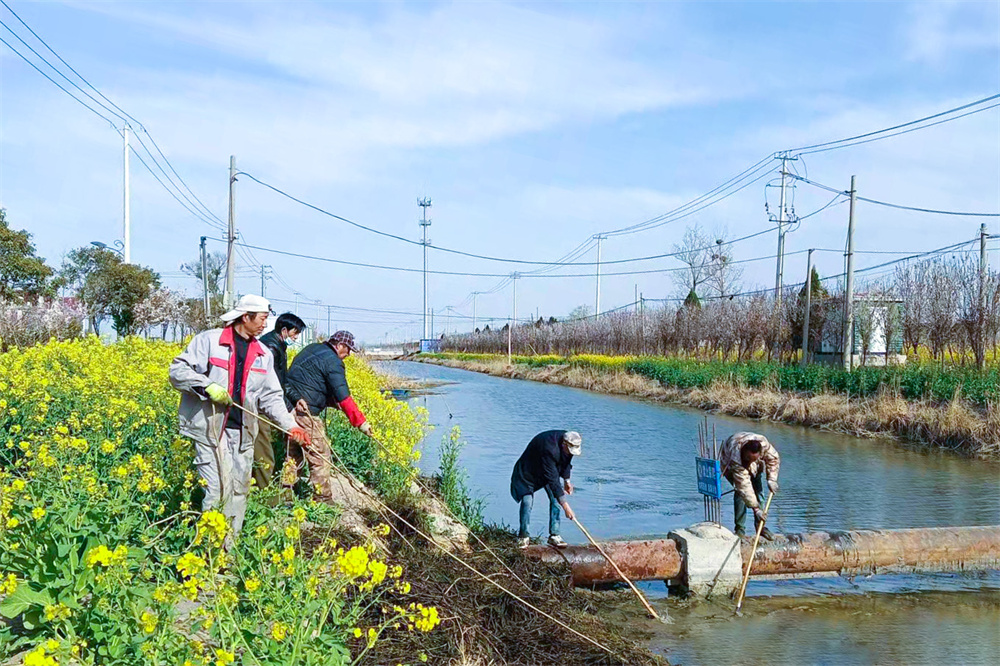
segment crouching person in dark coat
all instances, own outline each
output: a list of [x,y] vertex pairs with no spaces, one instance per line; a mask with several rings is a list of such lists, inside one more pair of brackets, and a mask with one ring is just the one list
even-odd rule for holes
[[512,498],[520,504],[519,547],[526,548],[530,542],[530,517],[533,505],[533,494],[543,488],[549,499],[549,545],[561,548],[567,545],[560,535],[560,505],[570,521],[576,518],[565,496],[574,492],[570,477],[573,457],[582,454],[582,438],[578,432],[561,430],[550,430],[538,434],[531,440],[513,468],[510,491]]

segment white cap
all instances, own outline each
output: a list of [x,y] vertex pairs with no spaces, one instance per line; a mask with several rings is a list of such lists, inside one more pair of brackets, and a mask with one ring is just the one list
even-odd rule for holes
[[251,313],[270,312],[270,306],[269,301],[258,295],[249,294],[241,297],[233,309],[221,316],[221,320],[227,324],[237,319],[244,314]]
[[569,453],[574,456],[579,456],[582,452],[582,437],[577,431],[568,431],[563,435],[563,440],[567,445]]

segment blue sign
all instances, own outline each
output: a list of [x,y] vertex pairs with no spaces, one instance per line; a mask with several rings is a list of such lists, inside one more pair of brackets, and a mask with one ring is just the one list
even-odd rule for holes
[[696,457],[696,466],[698,489],[700,493],[709,497],[716,499],[722,498],[722,477],[720,464],[719,460],[706,458]]
[[441,351],[441,341],[438,339],[421,339],[420,344],[420,353],[437,353]]

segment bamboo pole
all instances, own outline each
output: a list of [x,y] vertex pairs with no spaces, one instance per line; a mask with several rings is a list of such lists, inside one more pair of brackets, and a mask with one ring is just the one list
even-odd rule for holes
[[592,545],[594,545],[605,559],[609,562],[619,575],[629,586],[642,603],[653,619],[662,620],[643,595],[606,552],[592,536],[579,520],[574,517],[573,521],[585,535]]
[[[758,525],[754,541],[749,560],[747,564],[739,594],[735,613],[739,614],[741,609],[751,569],[759,542],[762,530],[766,522],[762,521]],[[765,520],[772,500],[774,496],[774,492],[769,492],[768,499],[764,510]]]

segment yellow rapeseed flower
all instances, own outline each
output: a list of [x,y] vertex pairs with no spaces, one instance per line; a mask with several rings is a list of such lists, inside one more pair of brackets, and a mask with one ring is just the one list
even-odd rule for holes
[[287,636],[288,632],[288,625],[279,621],[273,624],[271,630],[271,635],[273,639],[279,642],[284,640]]
[[158,622],[158,616],[148,611],[143,611],[140,617],[140,625],[143,631],[148,634],[152,634],[156,629]]
[[10,573],[4,578],[0,579],[0,595],[8,595],[12,594],[16,591],[18,584],[18,580],[15,574]]
[[110,567],[115,565],[124,563],[127,558],[127,547],[123,546],[118,546],[113,552],[103,545],[99,546],[88,551],[84,559],[87,567],[92,568],[99,566]]
[[235,653],[219,648],[218,647],[215,651],[216,658],[215,663],[216,666],[226,666],[235,662]]
[[359,546],[355,546],[345,553],[338,556],[337,561],[338,565],[343,573],[350,578],[356,578],[364,575],[367,569],[369,558],[367,551]]
[[221,513],[217,511],[209,511],[202,514],[197,526],[197,535],[194,543],[199,545],[206,536],[212,545],[217,547],[222,546],[228,531],[228,525],[225,516]]
[[44,610],[46,620],[50,622],[68,619],[71,615],[70,609],[62,603],[59,603],[54,605],[47,605]]
[[186,553],[177,560],[176,568],[179,573],[186,578],[190,578],[201,572],[207,565],[206,559],[192,553]]
[[44,646],[39,646],[24,656],[23,662],[24,666],[58,666],[58,661],[53,657],[46,655],[46,651]]

